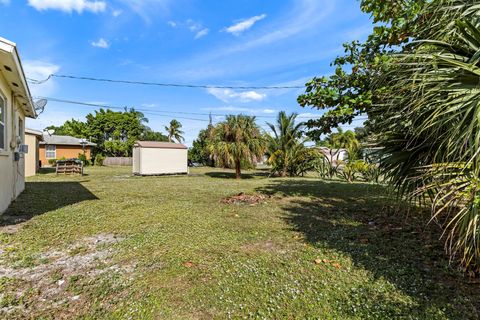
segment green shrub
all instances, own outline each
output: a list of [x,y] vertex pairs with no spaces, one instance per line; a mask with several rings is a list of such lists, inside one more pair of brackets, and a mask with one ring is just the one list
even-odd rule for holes
[[81,153],[78,155],[78,159],[82,162],[84,166],[90,166],[92,164],[90,160],[88,159],[87,158],[85,154]]
[[97,154],[95,157],[94,164],[96,166],[103,166],[103,163],[105,159],[105,156],[101,154]]

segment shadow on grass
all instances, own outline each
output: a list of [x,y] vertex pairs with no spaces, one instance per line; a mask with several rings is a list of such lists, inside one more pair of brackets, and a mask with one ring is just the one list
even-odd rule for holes
[[24,192],[15,200],[1,217],[0,225],[11,225],[21,223],[30,219],[35,216],[39,215],[71,205],[85,201],[92,200],[97,200],[99,199],[79,182],[27,182]]
[[56,172],[56,168],[54,167],[43,167],[39,169],[38,173],[39,175],[55,173]]
[[[54,167],[43,167],[41,168],[40,168],[37,174],[39,175],[43,175],[52,174],[56,173],[56,168]],[[88,174],[84,173],[83,172],[83,176],[88,176]],[[81,175],[79,174],[68,174],[71,175]],[[58,175],[66,175],[62,173]]]
[[[205,175],[206,175],[213,178],[226,179],[235,179],[236,177],[235,172],[221,171],[214,171],[210,172],[206,172]],[[247,172],[242,172],[241,177],[242,175],[242,179],[253,179],[256,177],[268,177],[268,171],[257,171],[253,173],[251,172],[245,173]]]
[[444,252],[440,228],[433,224],[426,226],[429,219],[429,213],[418,208],[409,208],[389,198],[384,187],[370,184],[353,184],[296,179],[291,181],[281,181],[275,182],[256,190],[268,194],[280,194],[293,197],[284,208],[286,213],[284,219],[290,225],[292,230],[302,233],[306,241],[314,246],[331,248],[341,252],[350,257],[356,267],[368,270],[375,279],[386,279],[415,300],[416,306],[406,305],[401,307],[403,312],[425,315],[434,307],[438,310],[449,310],[454,313],[465,314],[464,318],[479,318],[480,310],[480,287],[478,282],[467,278],[459,271],[448,265],[448,258]]

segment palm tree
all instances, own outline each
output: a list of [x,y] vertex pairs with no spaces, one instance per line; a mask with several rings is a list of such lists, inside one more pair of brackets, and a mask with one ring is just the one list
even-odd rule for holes
[[[444,225],[446,237],[446,249],[467,268],[480,272],[480,165],[480,54],[480,22],[477,17],[476,1],[434,1],[427,9],[429,18],[424,35],[428,37],[413,44],[407,53],[392,58],[389,70],[377,85],[387,89],[381,103],[372,110],[375,114],[381,114],[383,120],[378,127],[382,129],[384,156],[381,166],[401,195],[406,195],[416,200],[431,200],[433,217]],[[432,32],[428,30],[433,22],[436,30],[442,25],[443,32]],[[454,2],[463,2],[462,6],[452,7]]]
[[265,149],[265,141],[258,126],[255,121],[255,117],[240,115],[229,115],[224,122],[219,123],[212,131],[213,140],[209,147],[209,151],[214,155],[217,161],[225,166],[235,167],[236,175],[237,180],[241,178],[241,169],[242,163],[252,164],[264,155]]
[[340,149],[341,148],[349,150],[359,150],[360,144],[356,137],[355,133],[350,130],[345,131],[341,128],[337,128],[337,133],[330,134],[327,138],[327,143],[330,148]]
[[182,127],[181,123],[175,119],[174,119],[170,122],[169,126],[165,126],[165,130],[167,131],[167,135],[169,142],[173,142],[173,139],[177,140],[178,143],[182,143],[184,141],[184,137],[183,136],[184,132],[180,130]]
[[268,136],[269,143],[268,147],[269,163],[272,164],[272,170],[278,172],[281,177],[285,177],[287,175],[288,169],[291,164],[295,159],[298,154],[298,145],[304,143],[301,140],[303,134],[302,130],[304,126],[304,123],[294,124],[298,114],[294,113],[287,116],[285,112],[281,111],[278,116],[276,125],[267,122],[267,124],[273,132],[273,136]]

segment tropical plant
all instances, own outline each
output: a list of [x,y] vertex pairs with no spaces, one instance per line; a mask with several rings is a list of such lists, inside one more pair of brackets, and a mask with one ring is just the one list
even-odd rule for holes
[[200,130],[197,139],[194,140],[192,144],[192,148],[189,149],[188,158],[193,162],[202,163],[200,164],[214,166],[212,154],[209,151],[208,147],[212,138],[213,125],[209,123],[209,126],[205,129]]
[[174,119],[170,121],[169,126],[165,126],[165,130],[167,131],[167,136],[169,141],[171,142],[175,139],[178,143],[182,143],[184,141],[184,137],[183,136],[184,132],[182,131],[181,130],[182,126],[180,122],[175,119]]
[[241,180],[241,173],[242,163],[248,165],[252,165],[265,155],[266,143],[260,130],[255,121],[255,117],[243,115],[228,115],[226,120],[217,124],[212,133],[212,140],[209,146],[209,150],[214,156],[216,161],[221,165],[227,167],[234,167],[236,172],[236,178]]
[[298,115],[295,113],[288,115],[282,110],[278,115],[276,124],[267,123],[273,134],[273,136],[268,135],[268,149],[267,154],[269,158],[268,161],[272,168],[272,172],[278,173],[281,177],[285,177],[289,172],[296,171],[292,166],[293,164],[303,162],[299,158],[306,154],[300,149],[304,149],[302,135],[303,123],[294,123]]
[[379,183],[380,181],[381,173],[379,165],[376,163],[372,163],[366,162],[366,166],[364,170],[361,173],[364,180],[368,182],[372,182]]
[[446,247],[453,260],[458,258],[466,268],[479,272],[480,268],[480,130],[480,26],[478,1],[468,0],[437,0],[426,6],[423,15],[429,17],[421,33],[425,38],[410,45],[408,52],[392,57],[387,70],[378,81],[378,86],[391,88],[383,92],[382,103],[373,107],[372,114],[382,115],[378,127],[383,138],[381,144],[384,148],[384,157],[381,163],[382,168],[399,193],[420,201],[431,200],[433,217],[445,227]]
[[103,164],[106,158],[104,155],[100,154],[96,154],[94,160],[94,165],[97,166],[103,166]]
[[146,126],[143,132],[139,138],[140,141],[157,141],[164,142],[169,141],[168,137],[161,133],[162,132],[157,132]]
[[368,163],[367,163],[363,160],[348,160],[346,163],[341,166],[341,174],[346,181],[350,183],[351,183],[356,180],[357,175],[359,174],[363,174],[368,168]]

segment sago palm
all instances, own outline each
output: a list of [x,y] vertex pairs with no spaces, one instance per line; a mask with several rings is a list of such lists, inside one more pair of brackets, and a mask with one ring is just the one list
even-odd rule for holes
[[255,121],[255,117],[240,115],[229,115],[224,122],[219,123],[212,131],[213,140],[209,146],[209,150],[215,157],[216,161],[225,166],[234,167],[236,172],[236,178],[241,179],[241,168],[242,164],[253,164],[262,157],[264,156],[266,145],[264,138],[258,126]]
[[[444,224],[447,248],[453,258],[458,258],[466,268],[480,271],[480,137],[480,23],[477,17],[480,13],[480,6],[473,1],[435,1],[428,9],[434,9],[429,16],[437,31],[433,32],[426,29],[425,34],[430,34],[431,38],[413,43],[405,54],[393,57],[388,71],[380,84],[385,92],[384,100],[371,111],[383,114],[384,158],[382,162],[383,169],[402,195],[409,195],[416,199],[432,201],[433,218]],[[451,23],[448,16],[434,15],[438,12],[460,18]],[[445,26],[444,32],[438,32],[439,26]]]

